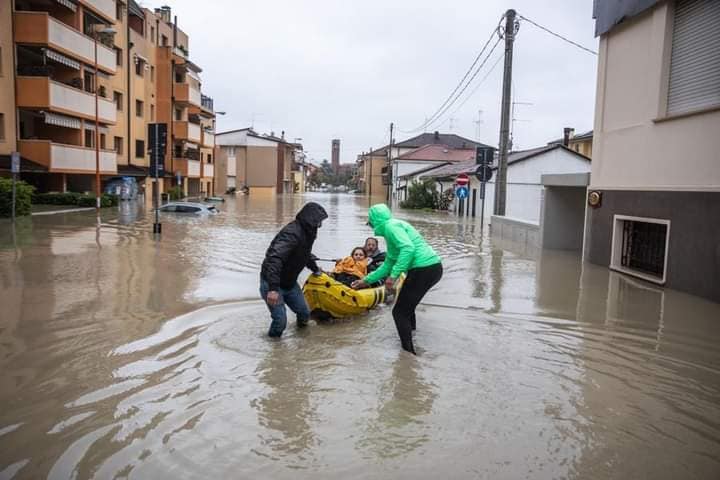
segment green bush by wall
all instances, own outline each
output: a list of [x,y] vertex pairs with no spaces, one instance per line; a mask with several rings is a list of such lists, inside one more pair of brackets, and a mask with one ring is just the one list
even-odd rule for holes
[[[31,201],[34,189],[35,188],[23,181],[16,181],[16,216],[22,216],[31,214]],[[12,217],[12,179],[6,178],[0,178],[0,217]]]

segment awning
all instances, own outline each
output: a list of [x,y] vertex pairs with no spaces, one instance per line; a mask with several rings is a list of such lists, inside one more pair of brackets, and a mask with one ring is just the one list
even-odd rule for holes
[[81,122],[79,119],[72,117],[55,113],[47,112],[41,112],[44,117],[44,122],[48,124],[68,128],[77,129],[77,130],[81,129]]
[[56,62],[67,66],[76,70],[80,70],[80,62],[79,62],[57,52],[53,50],[47,49],[43,49],[45,57],[51,60]]
[[77,4],[70,0],[55,0],[56,2],[57,3],[69,9],[74,12],[78,11],[77,10]]
[[135,58],[140,60],[141,61],[149,64],[149,63],[148,59],[143,56],[139,54],[135,53],[134,56]]
[[199,147],[197,144],[190,142],[186,141],[184,144],[186,148],[195,149],[199,149]]
[[[87,122],[86,121],[84,126],[86,130],[95,131],[95,127],[94,123]],[[100,133],[104,134],[108,134],[109,132],[108,128],[103,126],[100,126]]]

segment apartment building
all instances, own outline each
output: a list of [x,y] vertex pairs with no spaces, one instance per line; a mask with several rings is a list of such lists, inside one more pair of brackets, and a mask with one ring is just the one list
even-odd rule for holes
[[592,168],[588,197],[584,252],[586,260],[644,280],[720,301],[720,139],[720,2],[713,0],[620,1],[599,0],[595,4],[596,34],[600,36]]
[[[245,128],[216,134],[217,154],[221,161],[218,167],[218,185],[226,189],[233,187],[237,188],[248,187],[251,194],[288,194],[304,191],[304,163],[301,159],[302,155],[302,145],[286,141],[284,131],[279,138],[272,133],[263,135],[257,133],[251,128]],[[218,188],[219,194],[225,191]]]
[[12,0],[0,2],[0,155],[18,150],[23,159],[36,167],[33,172],[22,172],[21,177],[43,191],[93,191],[96,166],[96,141],[99,148],[99,169],[103,181],[116,176],[134,176],[147,194],[156,189],[149,171],[148,123],[167,122],[169,143],[164,164],[166,173],[159,186],[161,192],[179,184],[187,194],[213,194],[213,156],[215,119],[212,99],[201,94],[200,68],[189,59],[189,38],[179,27],[168,6],[154,11],[141,7],[133,0]]

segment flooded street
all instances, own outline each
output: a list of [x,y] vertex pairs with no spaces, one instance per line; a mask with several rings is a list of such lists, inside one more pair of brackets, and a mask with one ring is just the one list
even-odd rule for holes
[[258,298],[258,276],[265,249],[276,232],[309,198],[322,204],[329,213],[313,250],[321,258],[343,257],[372,233],[365,223],[368,203],[362,196],[319,194],[280,198],[240,197],[220,206],[221,213],[211,218],[164,216],[162,241],[152,240],[152,216],[126,204],[104,214],[98,227],[93,211],[22,219],[13,236],[8,221],[0,224],[0,478],[440,478],[701,478],[720,478],[720,305],[687,295],[659,288],[586,264],[573,253],[547,252],[534,256],[493,244],[476,228],[445,214],[397,213],[412,222],[444,259],[445,276],[418,308],[417,357],[402,353],[389,308],[383,307],[363,317],[296,330],[293,315],[281,341],[268,340],[269,313]]

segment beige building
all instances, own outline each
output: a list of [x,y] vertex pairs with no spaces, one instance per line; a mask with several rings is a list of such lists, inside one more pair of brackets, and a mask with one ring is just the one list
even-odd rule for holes
[[612,2],[607,0],[596,3],[596,28],[600,41],[591,182],[589,188],[584,253],[586,260],[644,280],[720,301],[720,221],[720,87],[720,2],[713,0],[644,1],[641,9],[636,2]]
[[384,148],[358,155],[357,164],[357,183],[359,190],[367,196],[387,196],[387,190],[388,186],[383,183],[383,168],[388,164],[387,154],[387,150]]
[[304,191],[304,163],[298,158],[303,146],[285,140],[284,133],[279,137],[272,135],[261,135],[249,128],[217,133],[216,138],[216,151],[219,161],[217,172],[217,192],[222,193],[233,187],[237,189],[248,187],[251,194],[287,194]]
[[[201,94],[200,69],[189,60],[189,37],[178,28],[168,6],[152,11],[141,7],[133,0],[89,0],[49,2],[45,0],[5,0],[0,5],[0,156],[18,150],[25,164],[32,165],[35,172],[23,171],[21,177],[43,191],[93,191],[96,166],[96,141],[99,147],[99,168],[103,182],[114,176],[134,176],[145,192],[155,191],[154,180],[149,176],[148,123],[167,122],[169,141],[164,164],[166,173],[160,185],[161,192],[179,183],[185,192],[212,194],[213,190],[214,116],[211,99]],[[95,66],[97,48],[97,72]]]

